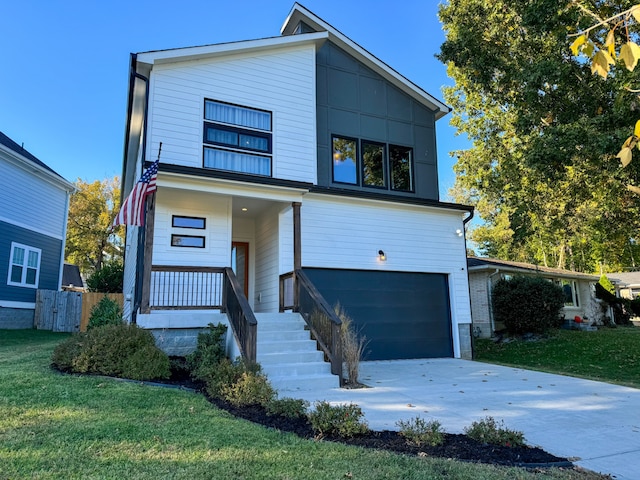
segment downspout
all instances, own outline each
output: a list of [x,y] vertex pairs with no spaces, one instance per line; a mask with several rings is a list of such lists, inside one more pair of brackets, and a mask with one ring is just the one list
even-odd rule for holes
[[[464,252],[466,268],[467,280],[468,294],[469,302],[471,298],[471,289],[469,275],[469,270],[467,258],[466,228],[467,223],[473,219],[474,215],[474,208],[470,207],[468,211],[469,215],[463,219],[463,226]],[[471,356],[472,361],[475,356],[475,352],[473,324],[473,314],[471,305],[471,301],[469,304],[471,317],[470,330]],[[459,331],[458,334],[459,337]]]

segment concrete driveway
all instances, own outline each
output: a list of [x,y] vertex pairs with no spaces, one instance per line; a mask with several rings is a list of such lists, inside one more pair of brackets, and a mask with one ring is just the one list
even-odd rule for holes
[[446,432],[460,433],[475,420],[490,416],[504,421],[507,428],[523,431],[528,444],[538,446],[555,455],[572,459],[576,464],[593,471],[614,475],[618,479],[631,480],[640,479],[640,390],[605,383],[457,359],[427,359],[365,362],[361,363],[360,380],[372,388],[353,390],[337,389],[310,391],[283,392],[281,396],[293,396],[311,401],[352,402],[361,405],[371,429],[397,430],[396,421],[417,416],[440,421]]

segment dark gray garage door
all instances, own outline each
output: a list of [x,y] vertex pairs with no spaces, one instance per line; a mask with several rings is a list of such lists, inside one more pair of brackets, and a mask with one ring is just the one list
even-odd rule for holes
[[452,357],[453,352],[447,275],[440,274],[304,268],[305,272],[331,306],[339,302],[353,319],[356,326],[368,340],[366,360]]

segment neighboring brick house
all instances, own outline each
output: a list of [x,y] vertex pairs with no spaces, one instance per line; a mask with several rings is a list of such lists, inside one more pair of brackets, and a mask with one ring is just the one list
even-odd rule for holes
[[578,316],[582,318],[593,316],[594,286],[599,280],[598,276],[565,270],[538,266],[530,264],[488,258],[468,257],[469,285],[474,335],[483,338],[488,338],[496,331],[503,329],[504,325],[494,323],[491,305],[491,292],[493,287],[498,280],[518,275],[538,276],[552,281],[562,287],[565,293],[565,305],[562,312],[566,319],[570,320]]

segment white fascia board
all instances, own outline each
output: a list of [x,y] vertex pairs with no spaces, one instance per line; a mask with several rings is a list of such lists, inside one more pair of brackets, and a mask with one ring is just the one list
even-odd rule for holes
[[267,200],[290,202],[296,201],[301,202],[303,195],[309,190],[302,188],[296,188],[280,186],[264,185],[254,184],[250,185],[244,182],[222,179],[212,179],[210,178],[202,179],[187,175],[162,172],[158,177],[157,182],[158,188],[170,188],[233,196],[257,198],[261,198]]
[[226,56],[249,52],[259,52],[263,50],[271,50],[281,48],[286,48],[309,44],[316,44],[321,43],[327,40],[329,36],[329,32],[320,32],[293,36],[276,37],[201,46],[137,53],[137,62],[151,65],[196,60],[204,58],[214,58],[220,56]]
[[16,166],[68,192],[72,193],[76,191],[75,185],[62,177],[46,169],[2,144],[0,144],[0,156]]
[[450,112],[451,108],[415,84],[385,63],[373,55],[326,22],[296,2],[281,28],[281,35],[297,37],[292,33],[301,20],[315,30],[328,32],[330,41],[349,53],[391,83],[421,103],[436,111],[436,120],[441,118]]

